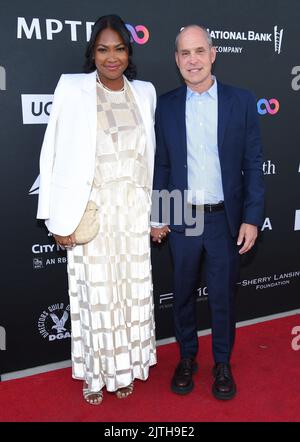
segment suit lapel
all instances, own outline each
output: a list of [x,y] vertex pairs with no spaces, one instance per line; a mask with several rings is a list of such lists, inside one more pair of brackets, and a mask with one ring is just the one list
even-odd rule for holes
[[223,84],[218,82],[218,140],[219,156],[222,152],[222,147],[224,139],[226,127],[228,123],[232,105],[232,101],[231,96],[227,93],[227,89]]
[[174,130],[174,127],[171,128],[171,130],[176,136],[176,143],[179,147],[179,152],[182,152],[184,159],[184,165],[187,161],[187,148],[186,125],[186,93],[187,89],[185,85],[181,87],[175,93],[172,98],[173,102],[173,106],[171,107],[170,112],[173,112],[177,123],[177,131]]

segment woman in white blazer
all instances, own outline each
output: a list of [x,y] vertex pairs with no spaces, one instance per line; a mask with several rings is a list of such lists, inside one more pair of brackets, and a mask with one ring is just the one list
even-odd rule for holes
[[[83,381],[83,396],[88,403],[96,405],[102,402],[104,388],[122,398],[132,393],[134,379],[147,380],[150,366],[156,364],[155,333],[152,291],[149,232],[150,204],[155,140],[153,123],[156,100],[155,89],[151,83],[134,80],[136,72],[131,59],[132,51],[129,32],[119,16],[111,15],[99,18],[94,26],[86,52],[85,74],[74,74],[62,75],[55,91],[51,114],[45,135],[40,158],[40,186],[37,218],[43,219],[58,244],[66,248],[68,255],[68,274],[72,329],[72,376]],[[100,228],[96,237],[85,245],[76,244],[74,232],[81,220],[89,200],[97,203]]]

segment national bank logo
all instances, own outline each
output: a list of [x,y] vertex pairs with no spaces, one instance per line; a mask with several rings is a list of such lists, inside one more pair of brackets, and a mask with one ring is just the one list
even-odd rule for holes
[[6,90],[6,71],[4,67],[2,66],[0,66],[0,90]]
[[260,115],[264,115],[268,114],[273,115],[277,114],[280,108],[280,104],[278,100],[275,98],[268,99],[264,98],[261,98],[257,103],[257,110]]
[[[276,24],[271,31],[265,32],[259,32],[255,30],[249,30],[245,31],[241,30],[223,30],[207,29],[211,36],[213,40],[220,41],[224,41],[233,42],[241,45],[245,41],[249,42],[260,43],[272,43],[275,54],[280,54],[282,48],[283,34],[284,30],[279,28]],[[235,46],[220,46],[216,44],[216,48],[217,52],[233,54],[238,54],[242,53],[245,48],[242,46],[233,45]]]
[[280,54],[281,52],[282,41],[283,35],[283,29],[279,30],[277,25],[275,26],[274,27],[274,47],[275,53]]
[[22,94],[21,96],[22,106],[23,124],[47,124],[51,109],[53,99],[53,95]]
[[[66,20],[62,21],[57,19],[46,19],[44,22],[42,19],[36,18],[26,21],[25,17],[17,17],[17,39],[24,39],[22,38],[40,40],[44,39],[49,40],[54,40],[62,33],[69,35],[71,41],[81,41],[83,37],[87,41],[89,41],[94,23],[89,21],[85,22],[72,20]],[[141,45],[145,44],[148,42],[150,35],[149,30],[143,25],[139,25],[125,24],[130,33],[134,42]]]

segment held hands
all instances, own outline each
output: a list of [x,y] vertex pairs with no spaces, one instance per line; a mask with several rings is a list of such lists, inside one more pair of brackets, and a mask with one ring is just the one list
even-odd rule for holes
[[73,234],[66,236],[62,236],[54,234],[53,235],[54,238],[56,242],[56,244],[60,246],[68,249],[76,246],[75,236],[74,233]]
[[151,233],[152,241],[155,242],[161,243],[161,242],[167,235],[170,231],[169,227],[167,225],[160,228],[151,227]]
[[239,249],[239,254],[243,254],[247,252],[252,248],[255,243],[258,233],[258,231],[257,226],[245,223],[242,223],[240,227],[237,243],[238,246],[242,245],[243,241],[244,243],[240,250]]

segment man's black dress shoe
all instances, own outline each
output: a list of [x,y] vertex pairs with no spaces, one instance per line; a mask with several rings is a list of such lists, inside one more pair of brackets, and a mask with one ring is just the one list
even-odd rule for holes
[[213,369],[213,374],[215,378],[212,388],[212,392],[214,396],[218,399],[225,400],[231,399],[235,396],[236,392],[236,386],[231,372],[230,363],[217,363]]
[[188,393],[193,390],[194,385],[192,375],[197,372],[198,366],[196,361],[192,358],[182,358],[176,368],[171,382],[171,390],[175,393],[183,395]]

